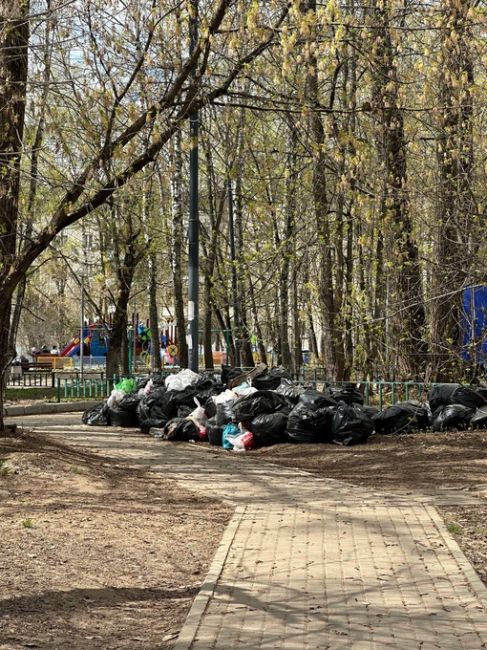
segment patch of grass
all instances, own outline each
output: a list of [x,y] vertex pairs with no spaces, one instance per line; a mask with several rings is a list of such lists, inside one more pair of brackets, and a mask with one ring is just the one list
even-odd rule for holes
[[0,478],[6,478],[10,475],[11,471],[11,469],[8,464],[8,461],[5,459],[0,459]]
[[31,529],[34,528],[34,524],[32,519],[29,518],[22,521],[22,526],[25,528]]
[[28,400],[38,400],[51,401],[56,398],[56,388],[39,387],[27,388],[7,388],[5,392],[5,399],[13,401]]
[[448,521],[450,522],[447,522],[447,529],[450,534],[455,535],[460,535],[462,532],[462,527],[457,523],[452,521]]

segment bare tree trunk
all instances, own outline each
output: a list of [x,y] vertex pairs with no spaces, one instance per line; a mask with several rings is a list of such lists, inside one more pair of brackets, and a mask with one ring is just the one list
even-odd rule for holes
[[293,253],[293,239],[295,227],[296,205],[297,161],[296,149],[297,141],[296,127],[291,117],[287,116],[288,128],[288,145],[287,176],[286,217],[284,239],[282,246],[282,263],[279,284],[280,299],[279,304],[280,311],[279,318],[279,345],[282,363],[287,368],[292,368],[292,358],[289,340],[289,324],[290,302],[289,297],[291,260]]
[[[20,166],[23,141],[28,63],[27,59],[29,36],[29,0],[0,0],[0,187],[0,228],[2,235],[0,239],[0,282],[5,279],[16,257],[19,210],[20,176]],[[12,300],[13,289],[0,291],[0,432],[4,431],[3,410],[3,398],[7,369],[15,353],[10,335]]]
[[[32,147],[29,188],[27,208],[27,221],[24,229],[23,240],[18,242],[19,251],[23,250],[32,237],[35,205],[38,183],[38,170],[39,154],[44,138],[46,109],[50,86],[51,70],[51,32],[52,28],[51,21],[47,20],[45,24],[45,37],[43,63],[44,67],[43,76],[43,87],[40,102],[39,117]],[[18,285],[15,295],[15,300],[10,329],[10,349],[15,349],[17,334],[21,317],[27,282],[28,277],[24,276]],[[50,12],[51,0],[46,1],[46,13]],[[58,328],[63,331],[62,327]]]
[[[117,254],[117,270],[118,289],[112,326],[109,336],[109,345],[107,357],[107,376],[121,376],[129,373],[128,360],[127,321],[127,310],[135,271],[144,254],[138,247],[137,240],[139,233],[134,231],[132,220],[129,211],[126,217],[127,223],[127,232],[126,239],[122,242],[124,251],[123,259]],[[122,222],[119,214],[115,221],[118,225]],[[120,238],[120,231],[117,236]],[[116,214],[116,208],[113,213]]]
[[393,264],[393,272],[388,275],[388,302],[391,306],[392,314],[386,314],[387,320],[391,325],[390,336],[386,342],[387,349],[396,350],[394,364],[403,378],[408,379],[417,375],[418,353],[421,349],[424,321],[424,316],[418,250],[413,238],[407,191],[407,163],[403,113],[399,103],[400,84],[395,60],[396,50],[392,40],[388,2],[374,0],[372,17],[374,42],[373,47],[374,75],[375,73],[373,105],[379,120],[378,150],[383,167],[383,183],[381,213],[383,227],[387,234],[385,249],[387,257]]
[[[460,309],[463,289],[468,282],[470,262],[469,255],[469,241],[471,229],[471,215],[475,211],[472,193],[473,159],[472,121],[472,91],[474,79],[472,52],[471,20],[467,15],[473,3],[469,0],[458,2],[454,0],[442,0],[441,51],[441,63],[439,73],[439,108],[440,118],[437,151],[439,181],[437,215],[438,226],[434,246],[434,259],[436,267],[432,275],[433,299],[430,310],[430,323],[432,351],[434,355],[434,379],[454,379],[458,365],[455,361],[460,341]],[[457,292],[452,298],[451,292]]]
[[240,273],[238,288],[238,307],[240,322],[239,342],[241,363],[243,367],[251,367],[255,366],[250,341],[248,319],[248,312],[246,300],[246,294],[248,282],[245,276],[245,266],[243,261],[244,247],[243,207],[242,200],[241,178],[239,174],[235,184],[235,224],[236,236],[236,251],[237,267]]
[[309,124],[313,155],[312,188],[313,204],[318,244],[318,254],[320,262],[319,293],[320,316],[322,327],[322,336],[324,344],[322,351],[328,378],[332,379],[336,377],[338,367],[337,348],[337,343],[341,338],[341,334],[336,328],[336,320],[331,253],[331,236],[329,222],[329,210],[324,150],[325,144],[325,130],[319,109],[318,64],[314,48],[316,40],[316,0],[308,0],[300,3],[301,10],[306,17],[312,14],[312,24],[310,30],[310,36],[305,44],[305,54],[307,62],[306,91],[306,97],[311,109]]
[[171,181],[172,209],[172,236],[171,240],[173,285],[175,314],[180,363],[181,367],[188,367],[188,349],[186,335],[185,305],[182,279],[183,275],[183,250],[184,230],[182,196],[182,167],[183,163],[181,134],[179,130],[175,133],[171,146],[171,164],[172,168]]

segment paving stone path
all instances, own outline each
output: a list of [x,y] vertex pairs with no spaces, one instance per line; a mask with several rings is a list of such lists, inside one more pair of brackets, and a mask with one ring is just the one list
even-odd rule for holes
[[[387,495],[333,480],[320,479],[303,472],[229,454],[212,453],[190,445],[163,443],[145,437],[75,425],[69,427],[70,442],[99,450],[118,459],[144,465],[175,479],[186,487],[230,502],[237,506],[209,574],[175,646],[176,650],[340,649],[368,650],[373,648],[478,650],[487,646],[487,590],[449,534],[433,505],[428,500],[400,494]],[[66,425],[54,417],[41,428],[51,433],[66,431]]]

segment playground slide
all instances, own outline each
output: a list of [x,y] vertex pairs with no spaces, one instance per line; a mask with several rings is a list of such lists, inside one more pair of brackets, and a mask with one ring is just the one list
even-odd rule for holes
[[63,357],[69,356],[76,355],[79,353],[79,339],[74,339],[61,351],[60,356]]

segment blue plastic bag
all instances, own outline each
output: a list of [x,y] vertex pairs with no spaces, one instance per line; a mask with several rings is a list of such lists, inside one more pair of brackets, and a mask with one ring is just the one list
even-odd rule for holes
[[235,424],[231,423],[225,426],[223,430],[222,437],[222,448],[229,450],[233,449],[233,438],[241,433],[238,427]]

